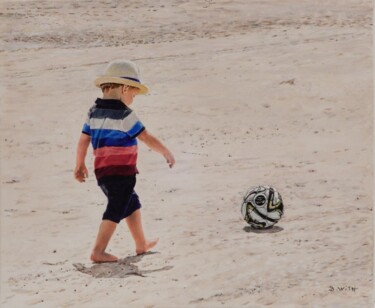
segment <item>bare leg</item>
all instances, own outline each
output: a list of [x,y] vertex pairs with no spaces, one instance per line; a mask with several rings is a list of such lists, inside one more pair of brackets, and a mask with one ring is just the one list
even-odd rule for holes
[[91,260],[96,263],[109,262],[115,262],[119,259],[115,256],[107,253],[105,251],[110,240],[117,226],[117,224],[116,223],[109,220],[103,220],[99,228],[99,230],[96,241],[95,246],[93,249],[91,256]]
[[140,210],[136,210],[129,216],[125,219],[127,223],[129,229],[135,242],[136,246],[136,253],[137,255],[142,254],[148,251],[156,245],[159,239],[158,238],[151,240],[146,240],[143,230],[141,218],[141,214]]

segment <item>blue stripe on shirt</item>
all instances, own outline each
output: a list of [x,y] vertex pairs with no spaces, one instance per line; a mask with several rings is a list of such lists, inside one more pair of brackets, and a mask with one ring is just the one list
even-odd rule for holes
[[129,146],[137,145],[137,139],[129,138],[129,135],[127,133],[115,130],[97,129],[93,129],[92,131],[91,129],[92,144],[94,149],[100,148],[106,146],[130,147]]
[[127,131],[127,134],[132,138],[136,137],[141,131],[142,133],[142,129],[143,131],[145,127],[144,126],[140,121],[137,121],[132,127],[131,129]]
[[88,135],[92,135],[91,134],[90,126],[86,123],[83,125],[82,132],[83,133],[84,133]]

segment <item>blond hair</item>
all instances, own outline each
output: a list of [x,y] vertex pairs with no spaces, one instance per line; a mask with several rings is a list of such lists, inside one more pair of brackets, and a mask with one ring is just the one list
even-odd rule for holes
[[107,90],[119,88],[120,86],[124,86],[123,84],[111,83],[104,83],[106,84],[101,84],[100,87],[103,93]]

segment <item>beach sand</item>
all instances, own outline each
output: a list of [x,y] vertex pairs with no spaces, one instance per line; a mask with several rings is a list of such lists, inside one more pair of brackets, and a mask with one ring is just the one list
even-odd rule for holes
[[[1,307],[373,307],[373,208],[372,1],[343,1],[334,0],[196,1],[172,0],[168,1],[1,1],[1,70]],[[73,179],[76,145],[88,109],[101,94],[92,83],[109,61],[121,58],[134,60],[141,67],[142,81],[152,89],[149,95],[137,98],[132,107],[150,132],[159,137],[174,153],[178,163],[170,170],[161,156],[140,145],[136,192],[141,196],[144,227],[148,237],[160,236],[160,241],[150,254],[135,257],[133,241],[124,223],[120,224],[110,244],[109,251],[121,258],[120,263],[92,265],[89,258],[106,201],[95,181],[92,150],[86,159],[91,175],[86,183],[80,184]],[[271,185],[281,193],[285,206],[285,216],[272,230],[255,233],[242,219],[240,209],[244,193],[254,185]]]

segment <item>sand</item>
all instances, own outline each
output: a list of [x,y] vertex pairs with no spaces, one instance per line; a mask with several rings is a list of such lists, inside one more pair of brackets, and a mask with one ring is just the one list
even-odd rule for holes
[[[1,35],[0,53],[1,70],[1,307],[373,307],[373,206],[372,1],[341,0],[192,1],[175,0],[165,1],[13,1],[1,1],[0,19]],[[143,205],[144,228],[149,237],[160,236],[160,241],[150,254],[135,256],[133,243],[125,224],[120,224],[108,250],[121,258],[119,264],[90,264],[89,257],[105,204],[105,197],[95,183],[92,150],[86,159],[91,175],[85,184],[73,180],[76,145],[88,109],[100,94],[92,82],[109,61],[122,58],[134,60],[141,68],[143,82],[151,88],[150,95],[136,98],[133,108],[149,131],[161,139],[174,153],[177,163],[171,170],[161,156],[140,145],[137,190]],[[272,185],[281,193],[285,206],[285,215],[274,228],[266,232],[255,232],[241,218],[240,207],[244,193],[253,185]]]

